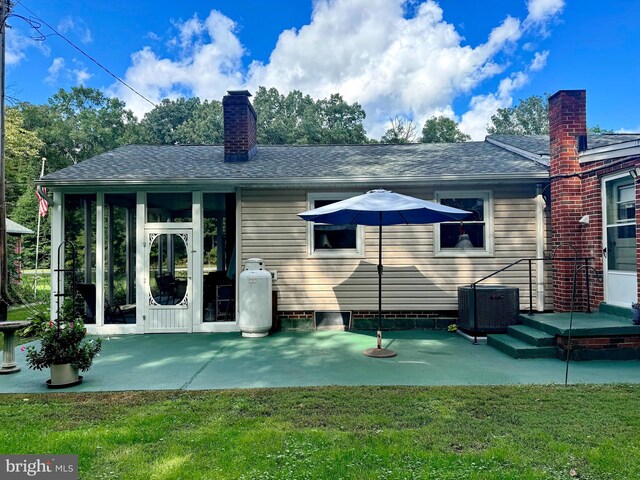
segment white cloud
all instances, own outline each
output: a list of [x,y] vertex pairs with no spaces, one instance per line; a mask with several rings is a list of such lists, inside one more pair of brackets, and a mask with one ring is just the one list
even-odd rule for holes
[[65,34],[72,33],[75,37],[79,38],[82,43],[87,44],[91,43],[93,40],[93,35],[89,27],[82,19],[66,16],[58,23],[57,29],[60,33]]
[[523,72],[517,72],[501,81],[496,92],[484,95],[478,95],[473,97],[470,103],[470,110],[462,115],[460,125],[460,129],[471,136],[473,140],[482,140],[487,134],[486,128],[490,121],[491,117],[500,108],[507,108],[512,106],[513,100],[512,96],[515,91],[521,88],[529,81],[529,77]]
[[544,22],[557,15],[562,11],[565,5],[564,0],[529,0],[527,3],[528,15],[526,21],[528,22],[535,23]]
[[74,69],[71,71],[75,79],[75,83],[78,85],[84,85],[93,75],[88,72],[86,68],[83,68],[79,69]]
[[[242,86],[241,60],[245,52],[244,48],[235,34],[236,24],[214,9],[204,22],[195,17],[179,25],[180,43],[183,49],[178,59],[161,58],[149,46],[131,55],[132,64],[125,73],[124,80],[130,85],[152,101],[158,103],[164,98],[175,98],[181,95],[193,95],[205,99],[220,99],[228,89]],[[150,104],[118,82],[110,87],[109,92],[121,98],[140,117],[152,108]]]
[[[254,92],[258,86],[275,87],[282,93],[295,89],[320,99],[338,91],[349,102],[359,102],[368,114],[364,124],[370,137],[379,138],[385,131],[389,118],[402,113],[411,113],[419,128],[430,116],[445,113],[454,118],[452,104],[457,97],[471,94],[487,80],[501,74],[505,75],[496,94],[472,96],[470,111],[463,119],[468,132],[478,139],[495,107],[511,103],[511,93],[527,81],[524,73],[508,73],[511,69],[509,58],[527,30],[525,23],[542,25],[561,11],[564,1],[529,0],[526,21],[507,16],[487,34],[486,41],[476,45],[463,44],[463,39],[454,26],[444,20],[442,8],[433,0],[422,1],[411,16],[406,17],[406,0],[315,0],[309,25],[282,32],[267,62],[253,61],[245,72],[241,65],[246,52],[236,33],[236,23],[214,9],[204,21],[195,16],[185,21],[175,22],[176,34],[168,44],[179,48],[173,56],[161,54],[149,46],[131,55],[132,62],[124,77],[126,82],[155,102],[181,95],[193,95],[208,99],[220,99],[227,89],[242,87]],[[121,85],[115,83],[109,91],[126,101],[139,117],[153,107]],[[532,72],[543,68],[548,52],[535,54],[529,68]]]
[[547,59],[550,52],[546,50],[541,52],[536,52],[532,61],[529,68],[532,71],[536,72],[542,70],[546,65]]
[[87,69],[81,63],[76,60],[71,61],[75,68],[68,67],[66,61],[61,57],[56,57],[47,70],[48,74],[45,78],[45,83],[52,84],[63,82],[70,82],[76,85],[84,85],[93,75],[89,73]]
[[635,134],[640,133],[640,125],[639,125],[635,128],[628,129],[624,128],[620,128],[620,129],[615,131],[615,133],[624,134]]
[[48,56],[50,52],[49,46],[45,44],[45,42],[35,40],[22,32],[16,28],[7,29],[5,61],[7,66],[16,65],[26,58],[26,51],[32,48],[39,50],[44,56]]
[[52,84],[58,81],[60,73],[64,70],[65,66],[65,60],[61,57],[56,57],[50,66],[47,71],[48,73],[47,77],[45,78],[45,82]]

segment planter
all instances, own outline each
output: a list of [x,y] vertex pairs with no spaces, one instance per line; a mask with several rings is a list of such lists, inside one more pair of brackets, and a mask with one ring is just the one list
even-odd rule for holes
[[634,325],[640,325],[640,309],[638,308],[632,308],[632,320]]
[[46,382],[48,388],[64,388],[73,386],[82,383],[83,377],[78,375],[78,369],[69,364],[55,364],[50,366],[51,379]]

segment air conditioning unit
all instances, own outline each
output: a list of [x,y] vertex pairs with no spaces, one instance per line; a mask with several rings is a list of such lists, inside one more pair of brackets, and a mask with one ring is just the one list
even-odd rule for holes
[[[495,333],[506,332],[509,325],[517,325],[519,310],[519,289],[514,287],[500,286],[476,286],[476,295],[477,333]],[[474,288],[468,287],[458,287],[458,328],[470,332],[474,332]]]

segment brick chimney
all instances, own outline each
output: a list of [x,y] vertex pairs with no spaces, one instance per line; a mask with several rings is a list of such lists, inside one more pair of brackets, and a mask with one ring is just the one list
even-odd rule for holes
[[256,113],[249,100],[251,94],[247,90],[228,91],[222,102],[224,115],[224,162],[244,162],[249,160],[254,157],[257,152]]
[[[573,245],[577,250],[578,256],[584,256],[583,240],[584,232],[579,220],[583,216],[582,181],[578,175],[581,171],[578,152],[586,147],[586,90],[561,90],[549,98],[550,164],[551,190],[551,206],[552,250],[558,247],[556,258],[574,258],[574,250],[569,246],[557,246],[567,244]],[[569,311],[571,304],[573,273],[573,262],[555,259],[553,267],[554,311]]]

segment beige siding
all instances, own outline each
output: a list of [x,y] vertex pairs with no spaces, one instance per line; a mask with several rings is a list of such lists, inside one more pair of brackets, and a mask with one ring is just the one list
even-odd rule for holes
[[[242,190],[241,217],[242,260],[253,257],[262,257],[268,270],[278,270],[278,279],[275,285],[279,293],[279,310],[320,310],[324,309],[369,310],[377,308],[377,282],[378,234],[377,227],[365,227],[365,258],[308,258],[306,223],[295,215],[307,209],[307,191],[297,190],[285,192],[264,190]],[[404,225],[383,227],[383,263],[385,267],[383,279],[383,310],[457,310],[457,287],[468,284],[520,258],[535,256],[535,227],[534,186],[525,190],[513,187],[493,189],[494,207],[494,255],[490,257],[434,257],[433,225]],[[528,307],[528,272],[526,263],[487,282],[520,287],[521,307]],[[399,192],[427,199],[433,198],[433,190],[403,190]],[[535,292],[535,267],[534,263],[534,296]]]

